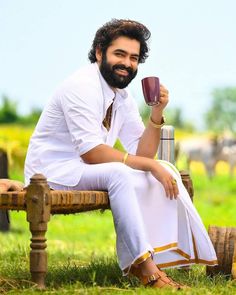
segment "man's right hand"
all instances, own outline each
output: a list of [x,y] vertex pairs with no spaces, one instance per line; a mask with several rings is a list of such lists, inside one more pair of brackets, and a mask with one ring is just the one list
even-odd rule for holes
[[[151,172],[154,177],[162,184],[165,190],[167,197],[171,199],[176,199],[179,193],[178,188],[176,181],[172,175],[157,161],[153,159],[146,157],[133,155],[129,155],[126,160],[125,164],[134,169]],[[101,144],[92,149],[88,152],[81,156],[84,161],[89,164],[94,164],[112,162],[123,162],[124,156],[124,152],[119,151],[105,144]]]
[[154,162],[152,166],[151,172],[154,177],[162,184],[165,190],[166,194],[167,197],[171,199],[176,199],[178,196],[179,192],[176,180],[175,179],[161,164],[154,160],[153,159]]

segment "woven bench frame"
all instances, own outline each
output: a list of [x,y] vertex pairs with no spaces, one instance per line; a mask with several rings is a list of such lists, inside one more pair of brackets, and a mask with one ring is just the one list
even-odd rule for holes
[[[30,269],[32,281],[36,283],[39,289],[45,289],[45,278],[47,270],[47,258],[46,247],[47,247],[45,235],[47,230],[47,224],[50,220],[51,214],[68,214],[101,209],[109,209],[109,197],[107,191],[71,191],[51,190],[48,185],[45,177],[41,174],[35,174],[31,179],[30,184],[22,191],[18,192],[14,191],[10,192],[5,192],[0,194],[0,209],[13,210],[21,211],[22,210],[26,211],[27,220],[29,223],[29,227],[32,235],[30,247]],[[192,182],[188,173],[184,171],[181,172],[182,181],[189,193],[191,198],[193,197],[193,191]]]

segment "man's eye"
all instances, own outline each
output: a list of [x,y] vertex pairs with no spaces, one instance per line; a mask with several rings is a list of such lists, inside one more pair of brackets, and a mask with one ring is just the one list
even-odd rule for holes
[[131,57],[131,60],[137,62],[138,62],[138,57]]

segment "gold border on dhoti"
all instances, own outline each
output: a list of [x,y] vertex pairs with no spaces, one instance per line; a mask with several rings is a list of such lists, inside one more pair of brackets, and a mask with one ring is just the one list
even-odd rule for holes
[[175,249],[177,250],[172,250],[175,252],[179,254],[189,260],[191,256],[183,251],[179,249]]
[[[176,243],[172,243],[159,247],[155,247],[154,249],[154,253],[162,252],[163,251],[168,250],[168,249],[177,247],[178,244],[175,242]],[[139,264],[143,262],[149,257],[151,256],[150,250],[137,259],[135,261],[133,264]],[[179,249],[173,249],[173,251],[177,252],[177,253],[186,258],[188,259],[191,257],[188,254]]]
[[[158,247],[154,248],[154,252],[156,253],[161,252],[167,250],[171,248],[177,247],[178,245],[178,243],[176,242],[174,243],[173,243],[160,247]],[[191,256],[180,249],[179,248],[171,250],[179,254],[185,258],[189,260]]]
[[[157,264],[158,267],[162,268],[180,265],[194,264],[192,263],[198,264],[215,265],[219,262],[217,260],[213,260],[209,261],[208,260],[200,259],[199,258],[196,247],[195,239],[193,233],[192,236],[193,246],[195,258],[194,259],[190,259],[191,256],[183,251],[181,249],[177,248],[178,244],[177,242],[172,243],[159,247],[155,247],[154,249],[154,253],[156,253],[164,251],[175,247],[178,249],[174,249],[170,250],[173,251],[177,253],[186,259],[177,260],[172,262]],[[148,250],[148,252],[139,257],[134,263],[135,264],[139,264],[146,260],[147,258],[151,256],[151,254]]]
[[148,258],[152,255],[151,254],[149,250],[148,252],[144,254],[137,259],[135,261],[133,264],[139,264],[143,262]]
[[217,260],[207,261],[209,260],[197,259],[191,259],[189,260],[179,260],[171,262],[170,262],[159,264],[156,265],[160,268],[165,268],[175,266],[181,265],[196,264],[214,265],[216,265],[218,263]]
[[175,243],[171,243],[164,246],[159,247],[155,247],[154,250],[154,252],[159,252],[170,249],[171,248],[179,246],[178,245],[176,242]]

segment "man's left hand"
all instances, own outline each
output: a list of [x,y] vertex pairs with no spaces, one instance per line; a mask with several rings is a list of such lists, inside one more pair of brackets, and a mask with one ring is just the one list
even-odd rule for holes
[[169,92],[161,83],[160,85],[160,95],[159,104],[153,106],[154,109],[158,108],[158,111],[163,110],[165,108],[169,101]]
[[169,92],[164,86],[160,84],[160,95],[159,104],[152,106],[151,112],[151,116],[153,120],[153,121],[158,123],[161,119],[162,115],[162,113],[167,104],[168,104],[169,100]]

